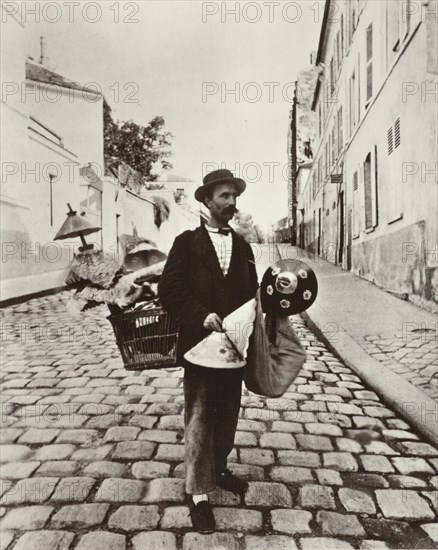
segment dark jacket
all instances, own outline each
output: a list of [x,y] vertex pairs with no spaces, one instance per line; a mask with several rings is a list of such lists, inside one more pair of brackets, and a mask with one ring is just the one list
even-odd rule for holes
[[176,237],[160,280],[158,290],[160,302],[168,312],[179,321],[179,337],[177,349],[177,364],[183,366],[191,365],[183,359],[183,354],[194,346],[210,333],[203,328],[203,323],[208,313],[217,313],[221,319],[254,297],[258,286],[257,275],[254,260],[254,255],[250,245],[239,235],[232,230],[233,248],[229,269],[226,276],[223,275],[215,250],[205,227],[201,226],[192,231],[187,231]]

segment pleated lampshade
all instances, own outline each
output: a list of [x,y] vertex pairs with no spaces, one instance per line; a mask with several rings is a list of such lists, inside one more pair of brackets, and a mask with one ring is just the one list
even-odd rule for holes
[[60,240],[69,238],[80,237],[81,239],[85,236],[99,231],[102,227],[91,224],[87,219],[82,216],[78,216],[76,211],[74,211],[68,202],[69,211],[67,214],[67,218],[53,240]]

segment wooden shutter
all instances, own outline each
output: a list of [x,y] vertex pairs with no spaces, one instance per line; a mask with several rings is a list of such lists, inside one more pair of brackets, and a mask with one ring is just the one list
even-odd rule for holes
[[372,63],[373,55],[373,27],[371,23],[366,31],[366,102],[372,97],[373,93],[373,61]]
[[341,106],[338,111],[338,152],[339,154],[342,150],[343,146],[343,110],[342,106]]
[[355,171],[353,175],[353,237],[359,237],[359,200],[358,181],[359,177],[358,175],[358,171]]
[[393,152],[394,148],[393,131],[393,127],[391,126],[387,131],[387,146],[388,156],[390,156]]
[[371,158],[371,154],[369,153],[366,158],[364,164],[364,190],[365,212],[365,229],[371,229],[373,226],[373,213],[372,215],[373,207],[372,179]]
[[356,94],[355,75],[354,71],[350,79],[349,108],[349,131],[350,129],[349,136],[352,136],[356,123]]
[[341,60],[343,60],[344,56],[344,18],[343,14],[341,14],[340,29],[340,44]]
[[388,223],[401,218],[403,211],[403,193],[402,170],[402,163],[403,161],[401,151],[401,121],[398,117],[387,132],[388,146],[388,182],[385,186],[388,194],[386,200],[388,211]]
[[394,149],[396,149],[400,146],[401,140],[401,125],[400,118],[397,118],[394,124]]
[[377,226],[379,222],[379,214],[378,210],[379,206],[378,201],[379,203],[378,182],[379,178],[378,163],[378,156],[377,145],[374,148],[374,160],[373,173],[374,179],[372,188],[373,192],[373,202],[372,219],[373,227]]

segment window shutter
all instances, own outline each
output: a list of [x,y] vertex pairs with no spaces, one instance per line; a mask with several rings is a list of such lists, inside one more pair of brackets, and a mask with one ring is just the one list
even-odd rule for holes
[[342,150],[343,146],[343,110],[342,105],[339,109],[338,114],[338,150],[339,154]]
[[388,154],[390,157],[388,164],[388,184],[385,185],[388,194],[387,198],[388,210],[388,222],[394,221],[400,218],[403,212],[403,190],[402,173],[401,142],[401,121],[398,117],[388,131]]
[[336,150],[335,131],[335,121],[333,118],[333,125],[331,135],[331,162],[332,166],[330,168],[330,172],[331,172],[335,162],[336,156]]
[[372,62],[370,62],[367,67],[367,93],[366,98],[367,96],[367,101],[372,97],[373,93],[373,66]]
[[366,158],[364,164],[364,189],[365,211],[365,229],[371,229],[373,226],[373,217],[372,212],[373,208],[372,185],[371,158],[371,154],[369,153]]
[[352,136],[356,123],[356,92],[355,75],[354,71],[350,79],[349,110],[349,119],[350,123],[349,130],[350,128],[349,136]]
[[353,175],[353,237],[359,237],[359,209],[358,176],[358,171],[355,171]]
[[335,83],[334,64],[334,59],[333,56],[330,62],[330,97],[331,99],[334,97],[335,89]]
[[378,170],[378,156],[377,145],[374,148],[374,165],[373,176],[374,176],[372,188],[373,196],[372,220],[373,227],[377,227],[379,219],[378,210],[378,179],[379,175]]
[[341,14],[340,29],[340,42],[341,56],[341,60],[343,59],[344,55],[344,18],[343,14]]
[[394,125],[394,149],[396,149],[400,146],[401,140],[401,125],[400,118],[397,118]]
[[373,93],[373,64],[372,60],[373,56],[373,28],[371,23],[366,31],[366,61],[367,65],[366,72],[366,99],[367,101],[372,97]]
[[394,149],[393,134],[393,130],[392,126],[388,129],[387,134],[387,141],[388,151],[388,155],[389,157],[392,153]]
[[373,56],[373,31],[372,24],[370,24],[366,31],[366,56],[367,62],[371,60]]

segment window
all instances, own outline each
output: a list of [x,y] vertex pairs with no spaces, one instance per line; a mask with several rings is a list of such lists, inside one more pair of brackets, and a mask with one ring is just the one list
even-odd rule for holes
[[355,9],[352,4],[353,3],[349,3],[350,12],[349,17],[349,43],[351,44],[355,29],[355,18],[356,16]]
[[369,229],[373,228],[373,202],[372,183],[371,160],[371,154],[369,153],[366,158],[364,164],[364,189],[365,211],[365,229]]
[[387,45],[387,66],[391,63],[394,57],[395,52],[399,49],[400,42],[399,33],[400,35],[399,8],[399,2],[394,0],[386,1],[386,11],[387,23],[386,27],[387,39],[386,41]]
[[320,186],[321,186],[323,178],[323,157],[321,156],[319,161],[318,164],[318,190]]
[[360,219],[359,214],[360,216],[359,192],[359,174],[356,170],[353,175],[353,238],[357,238],[359,236],[360,228]]
[[49,201],[50,221],[50,226],[53,227],[54,223],[53,219],[54,217],[53,213],[54,215],[53,209],[54,211],[53,190],[53,180],[55,179],[55,175],[53,174],[49,174]]
[[341,57],[340,58],[342,62],[344,55],[344,18],[343,14],[341,14],[340,27],[340,53]]
[[401,143],[401,120],[399,116],[387,131],[388,174],[388,183],[386,187],[388,194],[386,199],[388,206],[388,224],[402,218],[403,204],[402,166]]
[[318,133],[319,137],[321,137],[322,131],[322,107],[320,102],[319,106],[318,121]]
[[388,156],[390,156],[394,151],[396,149],[400,146],[401,142],[401,124],[400,117],[395,120],[393,125],[387,130],[387,142]]
[[[331,162],[333,167],[335,163],[335,159],[337,158],[336,151],[336,142],[335,138],[336,134],[335,121],[333,121],[333,125],[331,135]],[[331,168],[330,171],[331,173]]]
[[361,90],[360,85],[361,87],[361,81],[360,77],[361,73],[360,62],[360,55],[358,55],[357,70],[357,74],[358,76],[356,80],[357,92],[357,122],[359,122],[361,117]]
[[334,64],[334,59],[333,56],[330,62],[330,88],[329,86],[330,92],[330,99],[333,99],[335,90],[335,83]]
[[399,51],[401,46],[410,32],[411,19],[412,15],[415,11],[410,6],[412,0],[397,1],[395,0],[388,0],[386,3],[386,15],[387,21],[386,28],[387,66],[389,66],[394,58],[395,53]]
[[373,27],[371,23],[366,31],[366,102],[366,106],[368,106],[368,103],[371,98],[373,94],[373,38]]
[[349,85],[349,108],[350,124],[349,128],[350,132],[350,136],[352,135],[356,125],[356,82],[355,71],[350,78]]
[[341,106],[338,111],[337,116],[337,128],[338,132],[337,141],[338,146],[337,150],[338,154],[339,155],[343,148],[343,110],[342,106]]
[[388,129],[387,134],[387,144],[388,156],[389,156],[393,153],[394,147],[393,134],[393,130],[392,126]]
[[401,131],[400,118],[397,118],[394,124],[394,149],[396,149],[400,146],[401,140]]

